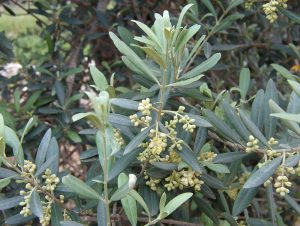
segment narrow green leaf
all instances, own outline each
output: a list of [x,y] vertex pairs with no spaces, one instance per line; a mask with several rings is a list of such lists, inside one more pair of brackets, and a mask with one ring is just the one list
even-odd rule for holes
[[114,163],[109,172],[108,179],[108,181],[110,181],[116,177],[120,173],[127,168],[129,164],[133,162],[136,158],[138,154],[141,150],[140,148],[135,148],[137,149],[134,149],[129,153],[123,156]]
[[219,189],[224,189],[225,187],[224,183],[218,179],[205,173],[204,175],[203,173],[201,177],[205,184],[212,188]]
[[164,207],[164,212],[166,212],[168,216],[169,215],[173,212],[184,203],[193,196],[193,193],[190,192],[184,193],[178,195],[166,204],[165,209]]
[[226,101],[221,105],[224,110],[224,111],[226,118],[234,128],[238,134],[240,134],[244,141],[248,141],[250,133],[249,132],[244,124],[240,118],[237,114],[234,108]]
[[284,200],[285,198],[285,200],[289,205],[291,207],[295,210],[298,215],[300,215],[300,207],[298,203],[294,198],[289,195],[285,195]]
[[82,181],[79,179],[71,175],[67,175],[62,178],[62,183],[68,187],[69,189],[83,197],[89,199],[94,199],[99,200],[100,198],[99,194],[94,190]]
[[44,162],[46,157],[47,151],[50,143],[51,137],[51,129],[48,129],[44,136],[43,137],[39,145],[36,156],[35,163],[37,167],[38,170]]
[[216,212],[208,202],[204,199],[196,196],[194,199],[197,205],[197,209],[198,207],[200,211],[204,213],[217,225],[219,225],[219,221],[218,216]]
[[[131,225],[136,226],[137,224],[137,211],[136,200],[130,196],[128,195],[125,196],[127,197],[122,198],[121,201],[123,207],[126,215],[128,218],[131,224]],[[121,173],[118,178],[118,187],[120,187],[124,184],[126,184],[128,188],[128,177],[126,174],[122,173]]]
[[151,126],[144,130],[132,139],[126,147],[125,146],[124,155],[125,155],[129,153],[139,145],[148,135],[150,131],[154,126],[155,125],[151,125]]
[[202,173],[204,170],[203,166],[200,164],[197,158],[191,150],[184,145],[183,144],[182,150],[178,151],[177,152],[184,162],[188,164],[191,167],[197,172]]
[[74,221],[60,221],[61,226],[84,226],[84,225]]
[[135,54],[131,48],[130,48],[113,33],[109,31],[109,35],[111,39],[112,39],[115,45],[121,53],[130,58],[131,62],[135,62],[133,63],[143,72],[148,76],[148,78],[154,81],[159,85],[161,85],[160,84],[158,80],[153,73],[145,63],[140,59],[136,53]]
[[0,210],[4,210],[9,209],[18,205],[24,200],[24,197],[22,196],[15,196],[15,197],[3,199],[0,200]]
[[242,188],[244,189],[241,189],[236,198],[234,204],[232,212],[233,216],[237,216],[238,215],[245,210],[252,201],[258,191],[258,188],[252,188],[248,189]]
[[259,130],[262,130],[263,126],[264,114],[264,92],[261,88],[256,94],[256,96],[252,104],[251,119],[255,125],[256,125]]
[[276,202],[274,197],[272,184],[269,184],[267,188],[266,189],[267,202],[268,204],[269,214],[273,224],[275,225],[276,223]]
[[202,0],[202,2],[206,7],[209,11],[211,13],[215,16],[213,17],[217,17],[217,14],[215,10],[213,5],[212,4],[210,0]]
[[296,94],[300,97],[300,83],[296,82],[297,81],[288,80],[289,85],[290,85]]
[[249,88],[250,82],[250,70],[247,68],[242,68],[242,69],[240,73],[239,80],[239,86],[242,100],[243,99],[245,99]]
[[59,104],[62,106],[64,106],[65,102],[65,89],[61,81],[60,80],[56,80],[54,85],[56,93],[56,95],[58,99]]
[[98,226],[105,226],[109,225],[107,223],[108,220],[106,214],[106,207],[105,203],[101,200],[99,200],[97,208],[97,222]]
[[180,77],[180,79],[186,79],[194,77],[199,75],[207,71],[215,66],[218,62],[221,57],[221,55],[220,53],[216,53],[213,55],[208,59],[204,61],[199,65],[191,70]]
[[197,81],[203,77],[204,75],[202,74],[200,75],[198,75],[194,77],[184,80],[180,80],[174,83],[167,85],[168,86],[178,87],[178,86],[180,87],[185,86]]
[[61,226],[59,222],[63,220],[63,216],[61,207],[56,203],[52,203],[51,210],[51,226]]
[[[293,120],[292,121],[290,115],[292,114],[285,113],[285,111],[278,106],[274,101],[270,100],[269,103],[270,108],[273,113],[272,112],[271,116],[278,117],[280,118],[282,122],[286,127],[299,135],[300,135],[300,128],[297,123]],[[295,119],[294,117],[293,119]]]
[[51,164],[55,161],[56,157],[57,156],[51,156],[50,158],[46,160],[46,162],[42,164],[38,170],[36,171],[35,176],[37,177],[43,173],[46,169],[48,169]]
[[40,198],[40,197],[37,191],[33,191],[30,199],[30,209],[34,215],[40,218],[43,216],[43,211],[42,204]]
[[84,118],[86,118],[97,128],[101,128],[101,124],[96,114],[92,112],[87,112],[89,113],[79,113],[72,116],[72,119],[74,122],[80,120]]
[[26,217],[24,217],[24,216],[20,214],[15,214],[17,215],[10,216],[10,217],[6,219],[5,223],[8,225],[27,225],[25,224],[33,220],[35,217],[34,215],[30,215]]
[[264,133],[267,139],[269,139],[274,136],[274,135],[276,131],[276,126],[277,120],[275,117],[271,117],[270,115],[271,111],[269,105],[269,101],[272,100],[277,103],[278,103],[278,91],[276,88],[275,84],[272,79],[270,79],[267,84],[265,95],[264,106]]
[[94,82],[96,86],[100,91],[104,91],[108,88],[108,84],[106,78],[102,72],[98,70],[96,66],[95,65],[91,65],[90,67],[89,65],[90,72]]
[[111,100],[111,104],[125,109],[134,110],[138,110],[139,103],[137,101],[129,100],[131,99],[118,98],[114,98],[112,99]]
[[227,166],[225,165],[219,164],[209,163],[205,165],[207,166],[207,167],[213,171],[217,172],[218,173],[223,173],[225,174],[230,173],[230,172]]
[[0,180],[0,190],[4,188],[10,184],[11,180],[11,178],[9,177],[1,179]]
[[231,0],[231,1],[228,6],[227,8],[227,12],[228,11],[234,8],[239,5],[240,5],[244,3],[244,0]]
[[132,122],[130,121],[129,117],[121,115],[122,114],[118,114],[110,113],[109,118],[109,122],[116,125],[129,126],[133,126]]
[[[56,174],[58,173],[59,163],[59,147],[57,141],[55,137],[52,137],[50,141],[50,142],[46,156],[46,162],[51,162],[49,166],[48,167],[51,171],[52,173]],[[54,159],[52,162],[52,158],[54,157]]]
[[300,24],[300,17],[299,15],[292,12],[282,7],[278,7],[279,10],[282,14],[286,16],[294,22]]
[[235,131],[219,118],[215,115],[215,113],[209,110],[205,109],[204,108],[203,113],[206,116],[210,123],[211,123],[217,128],[217,132],[223,136],[228,138],[233,141],[237,143],[242,143],[241,138]]
[[187,12],[193,5],[194,4],[189,4],[185,6],[184,5],[183,9],[182,9],[180,14],[176,25],[175,32],[172,39],[172,45],[174,44],[177,39],[178,36],[181,28],[182,26],[182,22],[184,17]]
[[208,129],[204,127],[199,127],[197,131],[197,132],[194,145],[193,149],[193,153],[194,152],[197,157],[200,152],[202,148],[205,143],[208,136]]
[[160,200],[159,207],[160,213],[164,213],[163,212],[165,208],[166,202],[166,197],[167,199],[166,194],[165,192],[164,192],[161,197]]
[[267,163],[263,166],[253,173],[252,173],[250,177],[245,184],[243,188],[247,189],[248,188],[258,187],[271,177],[277,169],[281,163],[282,159],[282,157],[278,157]]
[[221,153],[216,156],[213,160],[213,163],[229,163],[240,160],[241,159],[247,156],[248,155],[247,153],[239,152],[231,152],[227,153]]
[[19,165],[20,164],[22,167],[24,163],[24,155],[22,147],[20,142],[19,139],[14,131],[10,128],[6,126],[5,125],[4,133],[4,137],[6,144],[12,148],[13,149],[13,153]]
[[143,199],[135,190],[131,189],[128,194],[138,202],[143,208],[146,212],[149,218],[150,218],[151,215],[150,214],[149,207],[148,209],[147,205]]
[[252,135],[258,139],[260,141],[266,146],[268,147],[269,145],[266,138],[264,136],[254,123],[250,120],[246,114],[241,110],[239,110],[239,113],[240,117],[245,125]]
[[285,79],[294,81],[297,80],[297,76],[294,75],[288,70],[282,66],[277,64],[271,64],[271,65],[279,74],[280,75],[285,78]]

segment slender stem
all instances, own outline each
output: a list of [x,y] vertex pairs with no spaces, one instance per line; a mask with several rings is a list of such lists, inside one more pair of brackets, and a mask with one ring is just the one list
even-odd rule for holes
[[105,127],[102,131],[103,143],[103,151],[104,163],[103,168],[104,180],[103,185],[104,183],[104,197],[106,208],[106,214],[107,222],[107,226],[111,226],[110,211],[109,206],[108,181],[108,161],[107,157],[108,157],[107,153],[106,142],[106,131]]

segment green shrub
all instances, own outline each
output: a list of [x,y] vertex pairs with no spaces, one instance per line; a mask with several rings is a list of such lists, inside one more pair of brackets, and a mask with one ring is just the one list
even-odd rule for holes
[[[254,23],[247,18],[252,11],[244,11],[243,1],[217,1],[217,6],[206,0],[199,5],[194,1],[182,8],[180,15],[174,19],[166,9],[162,14],[155,14],[151,28],[138,20],[132,20],[140,30],[134,35],[123,27],[118,27],[117,34],[109,31],[109,37],[120,54],[122,61],[110,62],[102,61],[103,73],[94,64],[83,61],[82,65],[66,65],[57,59],[63,59],[70,64],[68,53],[75,53],[64,39],[72,37],[71,31],[80,32],[80,28],[89,13],[76,15],[80,3],[72,3],[59,8],[42,1],[34,2],[41,14],[58,13],[64,36],[58,41],[48,32],[52,25],[44,25],[43,37],[47,40],[49,56],[31,61],[29,56],[22,72],[10,78],[4,78],[1,85],[3,94],[8,97],[8,101],[1,101],[0,128],[0,154],[1,158],[0,181],[3,196],[0,202],[4,222],[9,225],[21,225],[27,223],[47,225],[149,225],[159,224],[184,225],[291,225],[300,213],[297,184],[300,173],[300,79],[297,70],[297,60],[292,64],[294,73],[280,65],[279,56],[299,58],[298,46],[292,45],[277,45],[262,43],[238,44],[239,34],[233,28],[244,29],[243,42],[253,41],[259,30],[254,27],[261,23],[264,28],[270,26],[266,19],[245,27],[239,20]],[[79,158],[88,170],[80,177],[74,176],[60,164],[60,144],[70,145],[70,141],[81,145],[84,149]],[[283,8],[277,8],[284,16],[283,21],[291,20],[291,27],[300,22],[297,15]],[[122,2],[109,2],[107,14],[99,13],[107,19],[122,6]],[[85,40],[80,43],[81,51],[92,55],[92,42]],[[88,79],[86,75],[87,69],[94,84],[88,87],[83,84]],[[271,49],[272,53],[260,52],[256,45]],[[84,6],[94,11],[92,0]],[[88,98],[89,108],[86,103],[82,88]],[[26,82],[17,82],[24,74]],[[37,142],[40,133],[44,133],[40,142]],[[272,61],[271,67],[267,66],[268,61]],[[220,78],[224,70],[224,77]]]

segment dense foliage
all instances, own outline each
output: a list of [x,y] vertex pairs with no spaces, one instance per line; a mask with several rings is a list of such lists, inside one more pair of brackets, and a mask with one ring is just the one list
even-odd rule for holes
[[38,224],[45,225],[228,225],[299,225],[300,126],[300,51],[299,42],[300,6],[298,1],[277,0],[255,1],[251,0],[153,1],[76,1],[12,1],[1,1],[3,11],[0,19],[19,16],[25,12],[38,24],[20,33],[12,35],[5,31],[0,33],[1,88],[0,111],[0,198],[1,222],[10,225]]

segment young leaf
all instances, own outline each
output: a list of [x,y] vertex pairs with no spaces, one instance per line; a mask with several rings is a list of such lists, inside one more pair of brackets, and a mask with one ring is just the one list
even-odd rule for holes
[[164,212],[166,212],[168,216],[169,215],[173,212],[184,203],[193,196],[193,193],[187,192],[188,193],[183,193],[177,196],[167,203],[166,207],[165,205]]
[[160,85],[159,81],[158,80],[153,73],[145,63],[139,58],[137,54],[122,41],[113,33],[109,31],[109,35],[110,37],[113,41],[115,45],[121,53],[128,57],[131,61],[132,62],[150,79],[154,81],[159,85]]
[[96,86],[100,91],[104,91],[108,88],[108,84],[106,78],[102,72],[98,70],[96,66],[95,65],[91,65],[90,67],[89,65],[90,72],[94,82]]
[[33,191],[30,199],[30,209],[34,215],[40,218],[43,216],[43,211],[42,204],[40,198],[40,197],[37,191]]
[[167,199],[166,194],[165,192],[164,192],[161,197],[160,200],[159,206],[160,212],[161,214],[164,210],[166,202],[166,197]]
[[258,190],[257,186],[256,188],[244,189],[246,188],[241,189],[237,196],[233,206],[232,215],[235,216],[239,215],[240,213],[244,211],[252,201],[254,197],[258,191]]
[[251,188],[260,186],[262,184],[272,176],[277,169],[280,164],[281,164],[282,158],[283,157],[278,157],[267,163],[252,174],[245,184],[243,188]]
[[69,189],[83,197],[89,199],[94,199],[99,200],[100,198],[99,194],[94,190],[82,181],[79,179],[71,175],[67,175],[62,178],[62,183],[68,187]]

